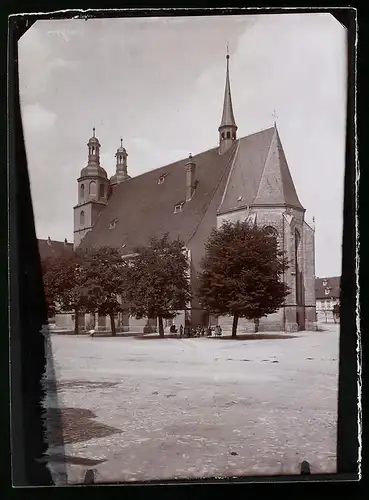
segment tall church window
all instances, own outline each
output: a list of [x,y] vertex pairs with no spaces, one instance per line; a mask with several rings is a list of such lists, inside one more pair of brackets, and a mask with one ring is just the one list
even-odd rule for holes
[[83,201],[84,198],[84,184],[81,184],[80,189],[80,196]]
[[231,134],[230,131],[227,131],[227,139],[231,138]]
[[81,211],[80,214],[80,225],[83,226],[84,226],[85,222],[85,215],[84,211]]
[[105,196],[105,191],[104,186],[105,188],[104,184],[100,184],[99,189],[99,197],[102,198]]
[[299,232],[296,228],[295,231],[295,261],[296,283],[296,302],[299,306],[302,302],[302,285],[301,274],[299,264],[299,258],[301,241],[301,237]]
[[95,181],[91,181],[89,185],[89,194],[92,195],[96,195],[96,183]]
[[225,137],[225,135],[223,131],[221,134],[221,138],[224,139]]

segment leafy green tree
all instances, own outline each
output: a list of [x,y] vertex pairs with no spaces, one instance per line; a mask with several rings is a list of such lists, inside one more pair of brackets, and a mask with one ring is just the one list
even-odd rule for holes
[[183,241],[179,239],[171,241],[167,234],[159,238],[154,237],[150,239],[148,246],[142,246],[135,249],[135,256],[128,260],[128,277],[125,298],[130,306],[130,313],[138,317],[158,318],[159,335],[164,337],[163,318],[167,319],[175,317],[176,311],[185,309],[191,298],[191,293],[188,273],[189,269],[189,264]]
[[127,262],[122,259],[117,249],[111,247],[106,246],[87,250],[81,255],[83,261],[82,268],[82,281],[84,289],[83,296],[83,304],[87,312],[96,313],[102,316],[109,316],[111,325],[112,335],[116,335],[115,317],[118,312],[122,311],[122,302],[124,305],[125,284],[127,276]]
[[43,277],[45,298],[49,314],[54,314],[59,311],[62,312],[74,311],[75,317],[75,325],[74,330],[77,335],[79,329],[78,324],[78,314],[83,307],[84,297],[84,289],[81,277],[82,265],[81,255],[75,252],[69,255],[51,259],[44,263],[43,268],[44,272]]
[[281,279],[284,271],[287,267],[287,261],[283,253],[278,247],[277,238],[269,234],[267,230],[239,221],[235,223],[226,222],[218,229],[213,230],[205,246],[205,256],[202,261],[202,269],[199,275],[199,285],[198,294],[200,305],[213,314],[233,316],[232,336],[236,337],[239,317],[243,317],[255,321],[255,331],[257,331],[260,318],[277,311],[283,304],[290,290]]

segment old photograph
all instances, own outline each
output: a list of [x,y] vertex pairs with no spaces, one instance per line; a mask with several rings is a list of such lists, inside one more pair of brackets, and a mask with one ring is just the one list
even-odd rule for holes
[[[19,89],[23,129],[48,320],[43,330],[56,380],[56,390],[51,390],[48,367],[45,373],[45,433],[49,436],[48,465],[56,484],[82,484],[88,476],[96,483],[227,477],[300,475],[305,469],[313,474],[336,474],[340,314],[347,91],[347,30],[329,13],[279,14],[38,20],[18,41]],[[55,412],[61,414],[63,445],[52,440]]]

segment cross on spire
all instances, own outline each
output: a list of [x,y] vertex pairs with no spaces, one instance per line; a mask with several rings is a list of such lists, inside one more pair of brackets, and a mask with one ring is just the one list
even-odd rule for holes
[[95,127],[93,127],[93,137],[95,137]]
[[121,144],[121,147],[123,147],[123,143],[122,145],[123,141],[123,139],[121,136],[120,140]]
[[278,116],[275,110],[274,109],[272,115],[274,119],[274,126],[276,126],[276,121],[278,117]]

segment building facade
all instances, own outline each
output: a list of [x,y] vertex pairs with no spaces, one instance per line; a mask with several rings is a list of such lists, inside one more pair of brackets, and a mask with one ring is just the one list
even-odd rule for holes
[[[218,129],[218,145],[206,151],[132,178],[128,175],[127,154],[122,142],[116,153],[116,172],[109,180],[106,172],[100,165],[100,143],[93,131],[93,136],[88,142],[88,162],[78,178],[78,202],[74,209],[74,245],[87,248],[93,246],[110,245],[120,249],[122,255],[131,254],[137,245],[147,244],[150,237],[168,233],[173,238],[180,237],[185,243],[191,257],[190,272],[192,288],[196,291],[201,259],[204,255],[204,245],[213,228],[218,227],[226,220],[248,220],[259,226],[266,226],[276,235],[281,248],[286,252],[290,265],[283,278],[291,290],[284,306],[278,312],[260,320],[259,331],[293,331],[316,328],[315,293],[314,230],[305,220],[305,210],[299,201],[286,159],[276,124],[270,128],[245,137],[238,138],[238,132],[232,104],[229,68],[229,56],[227,55],[224,99],[220,125]],[[179,312],[178,324],[188,323],[194,326],[217,322],[226,330],[233,321],[229,317],[210,318],[194,298],[187,312]],[[240,319],[239,331],[253,331],[254,325]],[[128,327],[138,321],[131,318]]]
[[325,321],[333,319],[333,310],[335,305],[340,303],[340,277],[329,277],[321,278],[317,277],[315,280],[316,308],[317,316],[318,321]]

